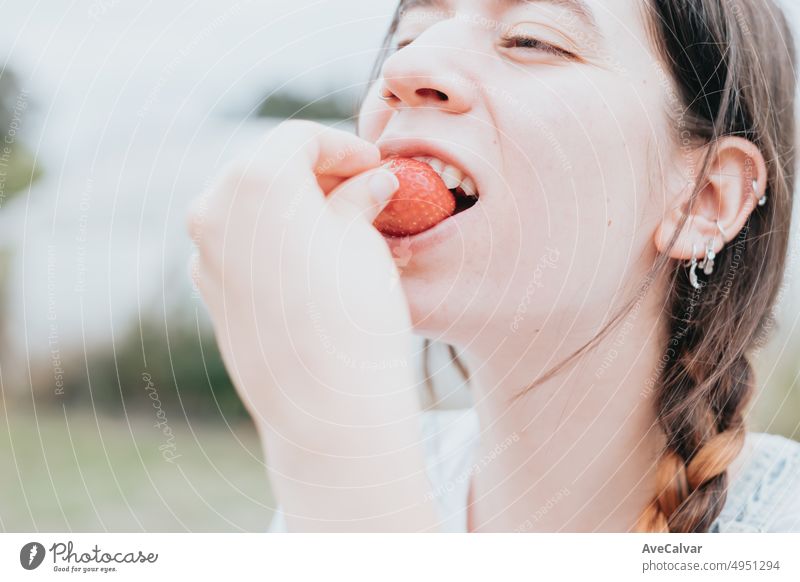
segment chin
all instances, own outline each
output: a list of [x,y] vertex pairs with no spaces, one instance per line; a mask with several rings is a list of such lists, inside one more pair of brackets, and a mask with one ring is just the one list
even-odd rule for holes
[[[454,274],[451,278],[434,281],[427,277],[404,276],[402,280],[403,287],[408,303],[412,325],[415,333],[426,338],[453,344],[469,343],[477,330],[486,329],[486,319],[480,320],[479,313],[485,313],[476,302],[480,299],[472,295],[477,289],[462,288],[457,282],[459,278]],[[481,305],[486,300],[481,298]]]
[[441,285],[416,276],[404,273],[401,278],[405,296],[408,303],[409,311],[414,331],[419,334],[427,337],[431,334],[437,334],[446,328],[446,314],[447,290],[441,291]]

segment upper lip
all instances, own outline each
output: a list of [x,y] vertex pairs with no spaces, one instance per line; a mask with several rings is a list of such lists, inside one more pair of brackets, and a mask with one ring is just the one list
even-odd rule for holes
[[393,138],[386,138],[378,141],[377,145],[384,159],[392,156],[409,158],[414,157],[431,156],[439,159],[448,164],[460,169],[465,175],[473,180],[479,193],[481,191],[480,184],[475,177],[457,155],[429,140],[419,139]]

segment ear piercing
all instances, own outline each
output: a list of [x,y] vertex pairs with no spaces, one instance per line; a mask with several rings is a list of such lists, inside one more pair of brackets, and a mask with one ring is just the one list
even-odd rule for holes
[[[705,257],[699,262],[696,256],[696,245],[692,244],[692,255],[690,260],[685,265],[690,268],[689,273],[689,281],[693,288],[699,290],[702,286],[698,278],[697,273],[698,267],[702,269],[704,274],[708,276],[712,275],[714,270],[716,254],[714,250],[714,239],[712,236],[707,243],[705,253]],[[723,246],[727,239],[727,235],[717,219],[716,225],[723,238]]]
[[[766,194],[758,198],[758,206],[762,207],[766,204],[767,200],[767,198]],[[753,179],[752,184],[753,192],[756,197],[759,195],[757,195],[758,189],[758,181],[755,179]]]
[[717,219],[716,224],[716,225],[722,236],[724,245],[728,238],[726,233],[721,225]]
[[689,278],[691,286],[696,289],[700,289],[701,287],[697,277],[696,269],[698,264],[695,256],[696,250],[696,245],[693,244],[692,249],[692,257],[689,263],[691,267],[689,273]]
[[702,261],[698,261],[696,254],[696,245],[692,244],[692,255],[691,260],[685,265],[690,267],[689,274],[689,281],[693,288],[699,290],[702,286],[698,278],[697,271],[698,267],[702,269],[704,274],[708,276],[713,273],[714,265],[714,260],[716,255],[713,249],[713,239],[709,239],[706,250],[706,254]]
[[713,273],[714,265],[714,259],[717,257],[713,248],[714,244],[714,240],[713,238],[708,241],[706,248],[706,255],[704,259],[697,266],[703,269],[704,274],[708,276]]
[[699,290],[702,287],[698,280],[696,271],[698,264],[696,256],[696,246],[694,243],[692,246],[692,255],[691,259],[686,266],[690,266],[689,277],[690,283],[692,287]]

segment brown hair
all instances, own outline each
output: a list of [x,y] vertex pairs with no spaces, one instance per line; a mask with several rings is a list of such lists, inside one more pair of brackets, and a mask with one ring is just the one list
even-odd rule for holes
[[706,532],[725,505],[728,467],[742,449],[745,435],[744,411],[753,390],[754,375],[747,353],[766,329],[785,269],[789,237],[794,177],[795,109],[794,47],[792,36],[783,14],[771,0],[650,0],[653,40],[669,69],[686,111],[685,120],[692,136],[712,145],[700,175],[705,176],[716,138],[735,134],[756,144],[767,163],[767,205],[756,207],[734,243],[715,257],[715,273],[697,294],[688,282],[685,268],[675,268],[668,296],[670,335],[656,397],[658,417],[667,440],[658,474],[658,495],[641,517],[638,527],[644,531]]
[[[747,355],[770,325],[771,311],[783,277],[788,246],[794,176],[795,113],[794,42],[784,16],[771,0],[650,0],[644,4],[653,44],[669,73],[681,103],[680,122],[676,118],[676,141],[689,130],[695,144],[710,146],[697,176],[705,176],[714,154],[714,141],[724,136],[738,135],[756,144],[765,159],[768,173],[766,206],[756,206],[736,240],[715,256],[715,273],[707,278],[700,274],[702,285],[699,291],[691,286],[685,266],[662,253],[653,265],[640,291],[593,339],[519,393],[519,397],[556,374],[593,348],[619,324],[654,280],[668,279],[665,302],[669,329],[654,400],[666,444],[657,470],[657,493],[636,524],[639,531],[678,532],[707,532],[725,503],[728,482],[727,469],[742,449],[745,433],[744,411],[753,391],[754,374]],[[401,1],[383,48],[387,50],[406,2]],[[450,345],[450,354],[466,380],[469,376]],[[689,201],[690,208],[705,184],[700,179]],[[426,341],[424,363],[427,380],[430,343]],[[380,61],[372,74],[378,76]]]

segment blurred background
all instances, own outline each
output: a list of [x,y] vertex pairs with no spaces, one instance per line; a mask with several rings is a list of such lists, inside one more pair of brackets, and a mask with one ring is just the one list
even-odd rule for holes
[[[192,290],[186,264],[192,248],[184,227],[187,207],[227,162],[284,117],[311,118],[348,129],[396,1],[310,0],[135,2],[127,0],[14,0],[3,4],[0,47],[0,307],[0,531],[265,531],[274,509],[257,436],[224,371],[201,300]],[[788,274],[775,315],[771,337],[759,343],[755,356],[761,387],[752,411],[755,428],[800,439],[800,350],[798,265],[800,252],[796,237]],[[443,371],[444,406],[464,406],[469,395],[449,389],[455,376]]]

